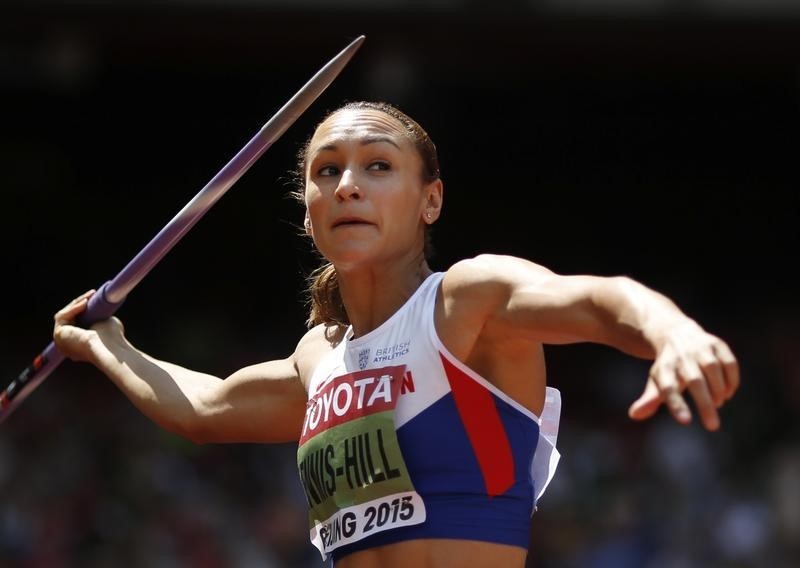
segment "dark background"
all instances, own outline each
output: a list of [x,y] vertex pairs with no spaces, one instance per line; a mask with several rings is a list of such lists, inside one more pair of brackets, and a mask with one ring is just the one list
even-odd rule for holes
[[[445,212],[434,231],[435,270],[482,251],[520,255],[562,273],[627,274],[668,295],[709,330],[727,339],[741,361],[744,387],[723,411],[721,433],[678,427],[663,415],[643,424],[629,422],[625,411],[643,385],[648,365],[599,346],[548,347],[551,384],[564,393],[560,471],[534,519],[530,567],[792,566],[800,562],[800,447],[796,417],[800,406],[800,365],[794,271],[799,244],[800,13],[790,2],[678,1],[624,3],[458,1],[369,3],[278,2],[62,3],[43,1],[6,5],[0,18],[0,184],[3,195],[0,257],[5,283],[0,367],[9,383],[49,341],[53,313],[74,296],[111,278],[198,192],[313,73],[358,34],[368,39],[343,74],[140,284],[119,312],[135,345],[157,356],[223,376],[244,365],[289,354],[304,329],[303,281],[318,259],[298,234],[303,212],[288,196],[295,153],[324,113],[347,100],[380,99],[395,104],[421,122],[438,145],[445,184]],[[93,368],[65,362],[0,428],[0,566],[319,566],[307,535],[291,446],[195,446],[155,429]]]

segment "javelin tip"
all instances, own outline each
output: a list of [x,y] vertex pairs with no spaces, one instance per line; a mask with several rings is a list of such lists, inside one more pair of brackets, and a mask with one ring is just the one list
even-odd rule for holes
[[332,74],[334,75],[338,74],[349,61],[355,53],[361,46],[365,40],[365,35],[361,35],[356,38],[337,55],[332,59],[326,67],[335,69]]

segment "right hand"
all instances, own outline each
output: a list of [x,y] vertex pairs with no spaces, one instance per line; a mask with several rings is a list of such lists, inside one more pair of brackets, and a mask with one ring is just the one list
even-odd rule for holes
[[55,314],[54,321],[53,340],[58,350],[66,357],[75,361],[92,361],[92,346],[100,336],[109,333],[123,335],[122,323],[115,317],[96,323],[89,330],[75,325],[75,320],[86,310],[89,300],[96,290],[89,290],[76,298]]
[[689,394],[693,399],[698,413],[705,428],[713,432],[720,427],[719,409],[734,395],[740,384],[740,372],[738,363],[729,346],[719,338],[703,330],[696,322],[690,321],[688,325],[684,324],[672,326],[662,332],[665,339],[659,348],[644,391],[640,398],[632,404],[629,410],[629,416],[637,421],[651,417],[663,403],[680,424],[688,424],[691,420],[691,414],[685,398]]

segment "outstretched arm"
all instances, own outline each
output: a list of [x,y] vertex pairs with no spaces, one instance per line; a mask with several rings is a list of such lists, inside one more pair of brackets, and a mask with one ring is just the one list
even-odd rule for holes
[[161,427],[198,443],[213,442],[275,442],[294,441],[298,439],[306,403],[306,394],[299,377],[293,356],[244,368],[225,379],[192,370],[154,358],[136,349],[126,338],[121,322],[115,318],[100,322],[88,330],[73,326],[72,322],[83,311],[92,292],[86,292],[55,315],[54,341],[61,352],[73,360],[90,362],[110,378],[141,412]]
[[663,402],[677,421],[687,424],[692,418],[682,394],[687,388],[705,427],[713,431],[719,427],[718,409],[739,388],[738,362],[725,342],[707,332],[666,297],[627,277],[563,276],[528,261],[508,256],[484,255],[457,264],[449,271],[444,283],[445,297],[453,299],[452,305],[465,306],[473,312],[482,328],[481,334],[496,340],[524,337],[535,342],[554,344],[589,342],[606,344],[632,355],[653,360],[646,387],[641,397],[630,406],[629,415],[635,419],[644,419],[653,415]]

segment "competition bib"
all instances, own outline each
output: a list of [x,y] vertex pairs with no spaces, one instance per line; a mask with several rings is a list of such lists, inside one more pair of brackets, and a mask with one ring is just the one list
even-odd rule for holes
[[392,366],[355,372],[336,377],[327,383],[309,400],[298,450],[298,468],[309,506],[310,538],[325,559],[330,551],[381,531],[424,522],[426,515],[423,501],[414,489],[400,450],[394,424],[394,414],[406,366]]

